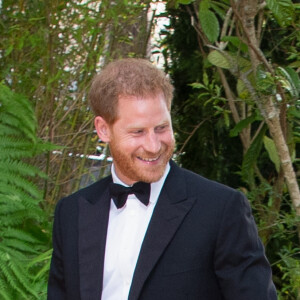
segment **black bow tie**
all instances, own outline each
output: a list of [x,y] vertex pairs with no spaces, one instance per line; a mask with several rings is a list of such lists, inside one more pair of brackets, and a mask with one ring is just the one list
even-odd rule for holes
[[150,193],[151,187],[150,183],[141,182],[137,182],[130,187],[128,187],[118,184],[112,183],[111,182],[109,187],[111,196],[115,204],[118,209],[123,207],[125,204],[127,200],[128,195],[131,194],[135,194],[135,195],[143,204],[147,206],[149,203]]

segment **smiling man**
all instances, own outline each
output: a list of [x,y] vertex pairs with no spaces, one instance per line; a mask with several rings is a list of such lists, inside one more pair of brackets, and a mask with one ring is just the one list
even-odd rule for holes
[[114,165],[116,173],[121,180],[129,186],[138,181],[143,181],[149,183],[158,181],[162,176],[165,170],[167,164],[172,156],[174,148],[174,140],[170,115],[166,102],[163,95],[159,94],[154,96],[120,96],[118,106],[118,116],[112,127],[100,116],[96,116],[95,121],[95,126],[98,134],[102,141],[109,143],[110,151],[114,160]]
[[173,87],[164,73],[144,59],[123,59],[110,63],[94,78],[90,93],[91,106],[95,114],[95,127],[101,140],[109,144],[113,162],[110,176],[59,201],[56,208],[53,232],[53,251],[48,288],[48,300],[68,299],[73,300],[184,300],[277,300],[270,267],[265,255],[247,199],[239,192],[178,167],[171,159],[174,149],[174,138],[170,113]]

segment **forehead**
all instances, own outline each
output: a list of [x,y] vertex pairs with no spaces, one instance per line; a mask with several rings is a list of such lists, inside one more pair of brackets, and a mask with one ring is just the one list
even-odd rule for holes
[[124,94],[122,93],[118,95],[118,100],[144,100],[150,100],[158,97],[166,101],[164,95],[162,91],[156,91],[154,90],[150,92],[145,91],[140,93],[132,94]]
[[147,105],[153,105],[157,106],[157,105],[165,107],[168,109],[167,101],[166,101],[164,96],[161,92],[160,94],[147,95],[141,96],[122,95],[118,97],[118,101],[117,108],[119,109],[123,109],[127,106],[130,105],[134,107],[136,106],[138,109],[138,106]]
[[162,95],[157,95],[155,96],[140,97],[132,96],[127,96],[119,97],[118,106],[118,116],[116,122],[122,121],[127,122],[131,124],[137,122],[137,121],[145,123],[147,119],[147,123],[170,121],[170,113],[167,106],[165,99]]
[[163,92],[159,90],[160,91],[154,91],[147,93],[147,92],[139,94],[133,95],[124,94],[120,94],[118,97],[118,105],[121,101],[125,100],[126,101],[135,101],[133,100],[140,101],[147,100],[149,101],[154,100],[154,101],[158,98],[164,102],[166,103],[168,110],[170,110],[171,106],[169,102],[166,98]]

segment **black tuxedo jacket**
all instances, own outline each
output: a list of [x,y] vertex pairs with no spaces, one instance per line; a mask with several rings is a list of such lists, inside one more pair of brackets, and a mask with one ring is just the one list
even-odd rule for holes
[[[271,278],[271,269],[265,256],[263,247],[258,237],[256,228],[247,199],[240,193],[225,186],[209,180],[177,166],[171,161],[171,168],[161,192],[140,251],[129,294],[128,300],[234,300],[277,300],[275,288]],[[48,288],[48,300],[100,300],[102,288],[105,244],[110,204],[108,185],[113,180],[110,176],[61,200],[56,207],[53,234],[53,251]]]

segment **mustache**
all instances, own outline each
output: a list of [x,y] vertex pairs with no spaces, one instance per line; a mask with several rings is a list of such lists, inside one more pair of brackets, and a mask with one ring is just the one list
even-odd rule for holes
[[162,146],[159,151],[155,152],[155,153],[150,151],[144,150],[143,149],[142,153],[138,153],[138,156],[143,158],[146,159],[154,159],[159,157],[165,154],[170,152],[170,151],[174,152],[175,148],[175,143],[171,144],[173,145],[162,145]]

